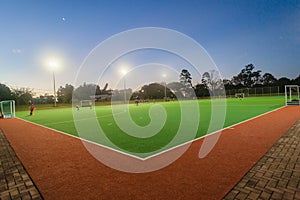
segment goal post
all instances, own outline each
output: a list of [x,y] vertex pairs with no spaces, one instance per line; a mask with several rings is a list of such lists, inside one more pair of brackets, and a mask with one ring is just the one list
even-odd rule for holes
[[245,93],[235,93],[235,98],[243,99],[245,97]]
[[14,118],[15,116],[15,101],[13,100],[4,100],[6,101],[1,101],[0,104],[0,111],[4,119],[5,118]]
[[80,107],[88,107],[92,108],[93,106],[93,101],[91,100],[81,100],[80,103]]
[[300,105],[299,87],[298,85],[285,85],[285,99],[286,105]]

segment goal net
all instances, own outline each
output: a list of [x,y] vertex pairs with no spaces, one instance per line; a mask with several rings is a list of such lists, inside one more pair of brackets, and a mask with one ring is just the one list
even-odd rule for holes
[[8,100],[4,101],[1,101],[0,104],[0,108],[1,116],[4,118],[11,118],[15,117],[15,101],[13,100]]
[[285,97],[286,105],[300,105],[299,87],[298,85],[297,85],[286,85],[285,88]]
[[245,95],[244,93],[235,93],[235,97],[238,98],[242,99],[243,97],[244,99]]
[[92,108],[93,106],[93,101],[91,100],[81,100],[80,103],[80,107],[88,107]]

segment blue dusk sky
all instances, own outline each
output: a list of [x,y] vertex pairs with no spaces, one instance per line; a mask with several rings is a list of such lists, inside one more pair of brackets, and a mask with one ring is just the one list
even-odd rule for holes
[[[84,60],[97,45],[113,35],[130,29],[146,27],[159,27],[176,30],[192,38],[204,48],[215,62],[223,78],[229,78],[239,73],[244,66],[251,63],[263,73],[269,72],[278,78],[283,77],[294,78],[300,74],[300,1],[266,1],[244,0],[238,1],[162,0],[103,0],[92,1],[24,0],[0,0],[0,82],[12,87],[26,87],[33,88],[36,93],[52,92],[52,72],[47,65],[47,60],[54,57],[58,60],[60,67],[55,72],[57,85],[73,84],[79,69]],[[164,60],[163,64],[167,64],[175,68],[189,68],[185,62],[165,53],[152,52],[150,50],[128,56],[127,60],[131,60],[134,65]],[[146,72],[149,80],[158,81],[158,69],[163,66],[158,66],[153,68],[155,72]],[[108,74],[105,80],[98,80],[102,87],[105,82],[109,82],[111,89],[115,86],[108,77],[115,78]],[[139,87],[130,76],[127,81],[128,87],[135,88]],[[165,77],[167,82],[178,80],[177,74]],[[200,76],[194,75],[192,71],[193,83],[200,82]],[[155,55],[156,60],[147,58]],[[145,75],[141,70],[141,77]]]

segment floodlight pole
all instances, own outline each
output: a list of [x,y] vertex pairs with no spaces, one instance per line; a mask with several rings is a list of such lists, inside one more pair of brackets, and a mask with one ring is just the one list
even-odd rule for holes
[[53,79],[54,93],[54,107],[56,107],[56,91],[55,78],[55,74],[53,70]]
[[[167,93],[166,95],[167,85],[166,80],[164,80],[165,84],[163,85],[165,86],[164,89],[164,100],[167,101]],[[161,75],[165,78],[164,79],[166,78],[166,74]]]
[[126,79],[125,76],[127,75],[124,75],[124,104],[126,104]]
[[164,89],[166,90],[164,90],[165,102],[167,100],[166,89],[167,85],[166,87],[166,81],[165,84],[165,88]]

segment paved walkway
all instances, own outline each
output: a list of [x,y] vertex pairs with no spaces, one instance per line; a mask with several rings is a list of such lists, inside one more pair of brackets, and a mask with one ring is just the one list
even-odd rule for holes
[[38,189],[35,186],[33,182],[28,174],[25,170],[22,164],[11,147],[1,130],[0,131],[0,200],[13,200],[17,199],[24,200],[28,200],[32,199],[37,200],[43,199],[39,193]]
[[[292,199],[300,200],[300,119],[286,134],[279,139],[279,140],[240,181],[224,198],[225,200],[234,199],[283,199],[287,200]],[[30,177],[25,170],[22,164],[14,152],[0,129],[0,199],[35,199],[37,200],[42,198]]]
[[234,199],[280,199],[291,200],[293,199],[300,200],[300,119],[286,134],[281,137],[278,141],[240,181],[224,198],[225,200]]

